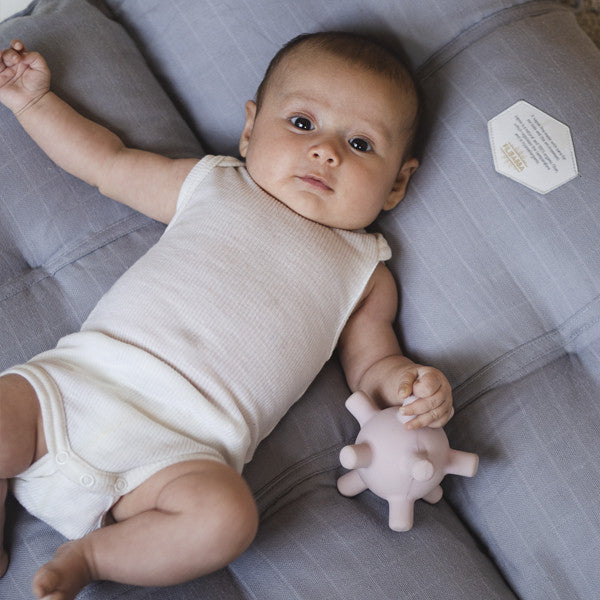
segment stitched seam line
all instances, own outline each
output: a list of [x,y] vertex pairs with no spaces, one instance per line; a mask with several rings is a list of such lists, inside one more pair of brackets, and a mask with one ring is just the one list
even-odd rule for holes
[[54,276],[62,269],[77,262],[83,258],[108,245],[134,232],[152,225],[152,221],[142,215],[134,214],[102,230],[91,237],[87,237],[85,241],[50,259],[46,264],[32,269],[25,274],[19,274],[12,279],[0,285],[0,302],[4,301],[19,294],[46,279]]
[[[260,507],[261,514],[267,512],[278,502],[297,486],[304,482],[309,480],[314,477],[327,472],[335,470],[340,466],[337,460],[341,448],[352,442],[348,441],[337,443],[307,458],[292,465],[254,492],[257,503]],[[312,464],[326,458],[328,464],[320,465],[318,469],[310,469]],[[268,496],[276,490],[276,494],[266,502]]]
[[552,0],[532,0],[527,3],[502,9],[486,17],[477,23],[469,27],[437,51],[416,70],[416,74],[419,80],[424,81],[430,77],[461,52],[482,38],[492,33],[498,28],[526,18],[539,16],[556,11],[571,11],[568,7],[559,4]]
[[550,363],[560,357],[569,354],[570,350],[581,336],[597,327],[600,322],[600,296],[598,296],[559,326],[507,352],[486,365],[454,389],[455,403],[458,411],[463,409],[484,394],[499,385],[513,381],[537,369]]

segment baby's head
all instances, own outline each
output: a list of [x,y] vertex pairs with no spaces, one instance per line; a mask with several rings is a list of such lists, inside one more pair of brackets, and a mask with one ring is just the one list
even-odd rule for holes
[[393,208],[404,197],[409,179],[419,164],[413,153],[420,111],[416,85],[400,57],[374,40],[353,34],[333,32],[300,36],[289,43],[274,57],[258,90],[256,101],[246,102],[246,121],[240,141],[240,152],[254,181],[267,192],[304,217],[324,225],[346,229],[360,229],[372,223],[381,211]]

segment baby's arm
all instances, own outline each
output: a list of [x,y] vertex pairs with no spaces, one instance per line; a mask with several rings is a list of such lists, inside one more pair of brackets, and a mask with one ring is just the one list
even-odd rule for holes
[[362,301],[347,323],[340,338],[339,353],[348,383],[352,391],[362,390],[369,395],[381,406],[400,405],[409,395],[414,394],[419,399],[402,409],[404,415],[418,415],[405,425],[409,430],[425,426],[443,427],[453,414],[451,388],[445,376],[438,369],[417,364],[403,356],[393,326],[397,308],[397,292],[394,280],[389,270],[381,262],[373,274]]
[[63,169],[96,187],[105,195],[130,206],[157,220],[168,223],[173,216],[180,187],[197,159],[173,160],[153,153],[126,148],[118,137],[107,129],[81,115],[49,90],[50,72],[43,58],[37,52],[28,52],[20,40],[13,40],[10,48],[0,53],[0,101],[13,112],[27,132],[47,155]]

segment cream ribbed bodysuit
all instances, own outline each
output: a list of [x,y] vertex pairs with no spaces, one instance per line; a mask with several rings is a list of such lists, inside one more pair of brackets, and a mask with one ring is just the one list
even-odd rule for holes
[[[25,365],[9,370],[27,377],[40,397],[49,454],[14,481],[14,493],[27,509],[73,539],[101,525],[102,517],[116,500],[162,468],[188,459],[205,458],[224,461],[240,472],[261,441],[305,391],[334,350],[340,334],[379,261],[389,258],[389,247],[380,235],[331,229],[305,219],[261,190],[250,178],[242,162],[226,157],[206,157],[195,166],[182,187],[175,215],[159,242],[128,270],[103,297],[79,331],[62,339],[54,350],[43,353]],[[66,512],[55,504],[68,493],[59,489],[66,482],[70,501],[77,494],[94,498],[85,511],[96,513],[75,519],[70,511],[62,521],[55,513]]]

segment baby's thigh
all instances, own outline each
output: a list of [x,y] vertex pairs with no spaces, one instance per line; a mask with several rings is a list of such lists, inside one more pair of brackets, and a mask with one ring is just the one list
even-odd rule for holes
[[31,464],[47,453],[47,447],[42,422],[41,410],[37,395],[34,389],[26,379],[16,374],[7,374],[0,377],[0,478],[11,478],[26,470]]
[[208,511],[215,516],[219,512],[251,522],[257,521],[257,512],[253,496],[246,482],[235,470],[224,463],[214,460],[191,460],[174,464],[157,472],[135,489],[121,497],[112,509],[112,517],[118,522],[150,510],[158,510],[168,512],[202,513]]

